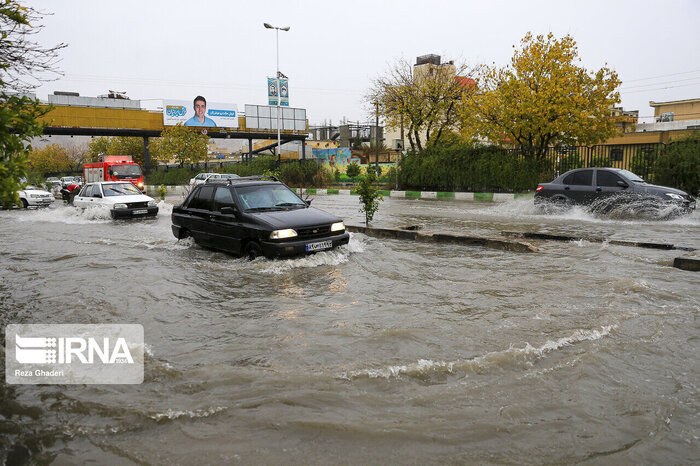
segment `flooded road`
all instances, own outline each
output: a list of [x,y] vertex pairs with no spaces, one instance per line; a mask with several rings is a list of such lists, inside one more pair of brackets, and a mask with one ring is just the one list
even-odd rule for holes
[[[102,212],[84,212],[64,206],[44,210],[0,211],[0,323],[138,323],[144,327],[147,352],[143,385],[0,385],[0,447],[4,457],[62,464],[93,461],[99,464],[330,463],[632,463],[687,464],[700,460],[700,274],[670,267],[679,251],[652,250],[589,242],[532,242],[541,252],[525,254],[474,247],[377,239],[354,233],[347,247],[295,260],[250,262],[174,239],[170,230],[170,206],[163,203],[157,219],[116,223]],[[385,199],[376,218],[376,226],[420,225],[422,229],[499,237],[502,231],[539,232],[665,243],[700,249],[700,214],[659,222],[597,217],[576,209],[560,217],[539,214],[528,199],[496,204],[445,201]],[[313,205],[359,224],[358,200],[350,196],[317,196]]]

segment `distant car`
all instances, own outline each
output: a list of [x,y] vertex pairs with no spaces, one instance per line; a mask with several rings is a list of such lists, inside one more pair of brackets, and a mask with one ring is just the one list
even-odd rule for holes
[[182,204],[174,207],[172,214],[172,230],[175,237],[181,239],[191,236],[197,244],[243,256],[253,259],[262,255],[268,257],[297,256],[330,249],[349,243],[349,236],[341,219],[331,214],[309,206],[310,201],[304,201],[285,185],[273,178],[255,177],[244,177],[225,181],[211,182],[195,186]]
[[190,179],[190,186],[193,187],[199,184],[214,181],[219,181],[223,180],[239,178],[239,175],[235,174],[206,173],[200,173],[194,178]]
[[572,170],[561,175],[549,183],[542,183],[537,187],[534,200],[536,205],[544,206],[548,205],[567,206],[576,204],[583,205],[590,205],[604,201],[608,201],[607,205],[614,205],[620,203],[630,203],[641,199],[653,201],[661,205],[668,204],[676,205],[685,213],[692,211],[696,205],[696,200],[685,192],[677,189],[650,184],[628,170],[609,168],[585,168]]
[[64,187],[68,185],[73,184],[76,177],[72,176],[64,176],[66,177],[61,177],[59,181],[60,181],[62,187]]
[[105,207],[109,209],[112,218],[130,218],[150,216],[155,216],[158,212],[158,207],[154,199],[145,195],[134,185],[130,182],[115,182],[98,182],[86,184],[73,199],[73,205],[83,208],[100,207]]
[[18,192],[21,205],[21,207],[26,208],[31,206],[34,207],[44,207],[53,204],[55,200],[54,195],[48,192],[30,185]]
[[59,193],[61,188],[62,188],[62,184],[58,177],[50,177],[48,178],[47,178],[45,183],[47,186],[51,191],[54,196]]

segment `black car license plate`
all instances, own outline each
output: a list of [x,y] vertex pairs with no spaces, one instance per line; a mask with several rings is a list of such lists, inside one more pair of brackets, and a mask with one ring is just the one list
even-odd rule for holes
[[309,252],[318,251],[332,248],[332,244],[333,244],[331,240],[327,241],[324,241],[320,242],[310,243],[306,245],[306,251]]
[[149,210],[143,209],[139,210],[136,210],[132,211],[132,214],[135,215],[140,215],[147,214]]

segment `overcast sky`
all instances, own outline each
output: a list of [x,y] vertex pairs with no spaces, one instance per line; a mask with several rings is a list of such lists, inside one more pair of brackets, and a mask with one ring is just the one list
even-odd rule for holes
[[211,102],[236,103],[242,111],[244,104],[267,104],[266,76],[274,76],[276,68],[275,31],[263,28],[263,23],[292,27],[289,32],[279,32],[280,70],[289,77],[290,106],[307,109],[310,125],[346,118],[353,121],[370,119],[362,100],[371,80],[401,57],[415,63],[416,56],[433,53],[441,55],[444,60],[463,61],[470,65],[485,63],[508,64],[513,48],[528,31],[538,34],[572,35],[576,39],[584,66],[591,71],[607,64],[618,72],[623,82],[621,90],[623,108],[640,111],[640,117],[654,115],[648,102],[700,98],[700,0],[514,1],[422,1],[405,0],[305,1],[297,0],[235,1],[123,0],[112,2],[97,0],[34,0],[26,3],[54,15],[44,18],[45,28],[37,38],[44,45],[66,42],[69,46],[61,52],[60,68],[65,77],[37,88],[37,97],[44,99],[56,90],[78,92],[85,97],[105,94],[108,90],[125,91],[131,99],[190,99],[201,93]]

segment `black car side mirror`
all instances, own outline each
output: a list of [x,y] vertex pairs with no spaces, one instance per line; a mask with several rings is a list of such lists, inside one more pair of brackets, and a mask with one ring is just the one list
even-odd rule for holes
[[230,215],[235,216],[236,214],[236,209],[232,207],[224,207],[219,211],[224,215]]
[[307,206],[310,206],[312,201],[312,199],[309,199],[304,201]]
[[624,189],[625,187],[626,189],[629,185],[623,181],[622,180],[618,180],[617,183],[618,186]]

